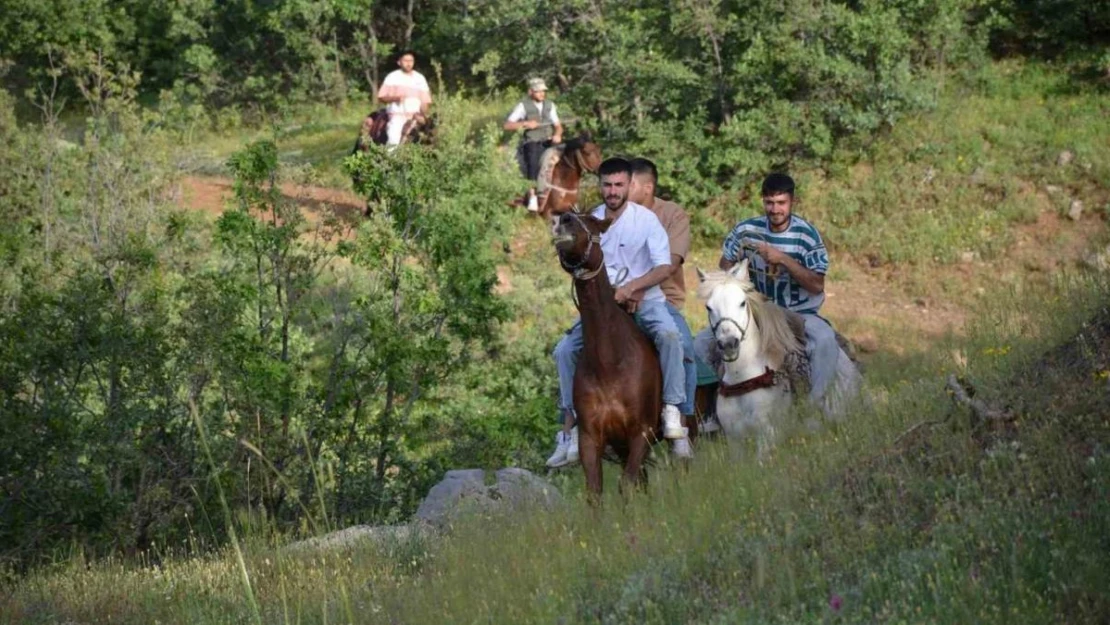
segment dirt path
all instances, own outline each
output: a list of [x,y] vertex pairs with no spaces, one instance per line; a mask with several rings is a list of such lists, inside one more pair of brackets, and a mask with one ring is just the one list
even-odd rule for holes
[[[282,183],[280,188],[283,195],[297,203],[310,222],[316,222],[325,211],[325,206],[331,206],[335,213],[342,217],[361,214],[366,203],[351,191],[312,186],[303,186],[290,183]],[[181,181],[178,191],[178,201],[181,206],[198,210],[215,215],[221,214],[234,200],[233,181],[227,178],[188,176]]]

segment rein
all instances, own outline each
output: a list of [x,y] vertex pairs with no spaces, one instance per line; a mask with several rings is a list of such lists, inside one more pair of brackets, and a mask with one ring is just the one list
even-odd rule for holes
[[[780,270],[778,265],[773,265],[767,264],[768,269],[757,269],[749,265],[749,271],[757,275],[762,275],[776,281]],[[742,239],[746,240],[755,239],[759,242],[768,243],[764,234],[758,232],[754,232],[745,235]],[[757,248],[754,243],[746,242],[742,240],[740,247],[754,255],[758,255]]]

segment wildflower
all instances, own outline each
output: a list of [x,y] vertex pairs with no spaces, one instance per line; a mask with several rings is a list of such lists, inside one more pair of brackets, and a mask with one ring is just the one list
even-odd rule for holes
[[835,612],[839,612],[842,606],[843,602],[842,597],[835,593],[830,595],[829,602],[829,607]]

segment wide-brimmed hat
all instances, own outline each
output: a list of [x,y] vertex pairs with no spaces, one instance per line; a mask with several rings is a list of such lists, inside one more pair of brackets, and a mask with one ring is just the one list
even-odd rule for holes
[[528,81],[529,90],[534,91],[546,91],[547,87],[544,79],[540,78],[533,78]]

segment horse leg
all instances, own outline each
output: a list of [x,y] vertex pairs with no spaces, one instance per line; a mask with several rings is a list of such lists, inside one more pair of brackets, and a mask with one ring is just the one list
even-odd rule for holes
[[649,448],[648,439],[644,433],[629,442],[629,450],[621,481],[622,493],[628,485],[644,487],[646,484],[646,471],[643,464]]
[[589,500],[592,505],[599,503],[602,492],[602,452],[605,444],[604,440],[596,441],[591,434],[580,427],[579,452],[579,457],[584,471]]

